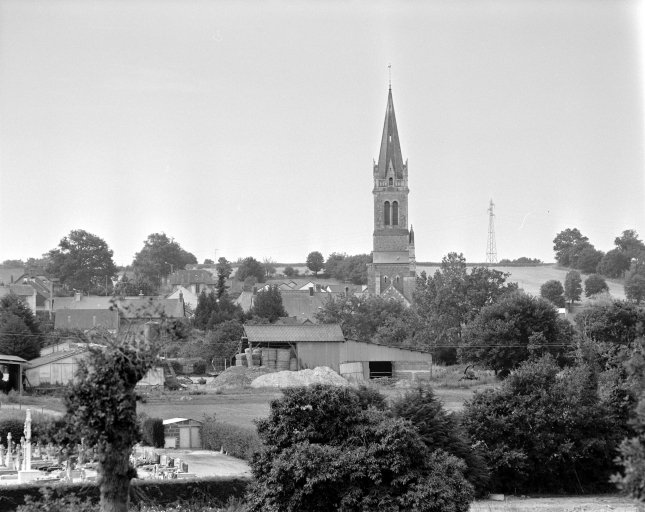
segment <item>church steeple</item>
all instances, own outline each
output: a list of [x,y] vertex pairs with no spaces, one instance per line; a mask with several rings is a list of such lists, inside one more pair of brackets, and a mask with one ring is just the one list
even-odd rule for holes
[[392,91],[390,87],[389,92],[387,105],[378,163],[374,168],[375,177],[385,179],[389,171],[392,171],[395,178],[402,179],[407,175],[407,164],[404,167],[393,102]]

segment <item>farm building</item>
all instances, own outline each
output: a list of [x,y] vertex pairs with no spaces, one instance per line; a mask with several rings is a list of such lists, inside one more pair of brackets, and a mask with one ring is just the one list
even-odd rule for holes
[[294,325],[273,325],[245,325],[243,343],[254,348],[291,348],[296,354],[298,369],[313,368],[320,366],[326,366],[345,376],[350,380],[362,380],[381,377],[390,377],[415,380],[430,377],[432,369],[432,354],[408,347],[386,345],[365,341],[359,341],[344,338],[340,325],[334,324]]
[[17,391],[22,395],[22,381],[21,377],[24,365],[28,363],[26,360],[17,356],[0,354],[0,371],[4,374],[0,378],[2,381],[2,389],[7,392],[13,390]]
[[188,418],[171,418],[173,419],[163,420],[164,436],[165,441],[164,448],[201,448],[201,430],[204,422]]

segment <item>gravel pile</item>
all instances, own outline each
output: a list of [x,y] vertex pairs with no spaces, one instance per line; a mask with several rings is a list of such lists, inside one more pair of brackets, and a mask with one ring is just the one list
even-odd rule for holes
[[308,369],[299,371],[282,371],[259,376],[249,384],[254,388],[271,387],[283,388],[301,386],[308,386],[314,384],[325,384],[341,386],[349,386],[349,382],[331,369],[323,366],[324,367],[318,367],[313,370]]
[[227,369],[209,383],[206,386],[210,388],[227,387],[240,387],[250,385],[252,381],[260,376],[276,371],[265,367],[256,367],[232,366]]

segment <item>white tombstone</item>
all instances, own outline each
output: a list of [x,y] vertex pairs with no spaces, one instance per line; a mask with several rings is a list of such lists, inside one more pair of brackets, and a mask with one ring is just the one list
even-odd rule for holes
[[24,451],[23,464],[20,472],[18,470],[18,475],[19,483],[26,483],[37,479],[41,473],[36,470],[32,470],[31,465],[32,448],[31,443],[31,422],[32,424],[31,415],[31,410],[27,408],[25,426],[24,430],[25,436],[21,441],[24,447]]

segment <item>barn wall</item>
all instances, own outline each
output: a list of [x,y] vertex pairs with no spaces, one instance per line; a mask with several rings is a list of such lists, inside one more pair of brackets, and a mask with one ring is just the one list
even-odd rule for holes
[[308,368],[312,369],[318,366],[326,366],[339,373],[340,355],[342,342],[297,342],[298,357],[300,361],[300,369]]

